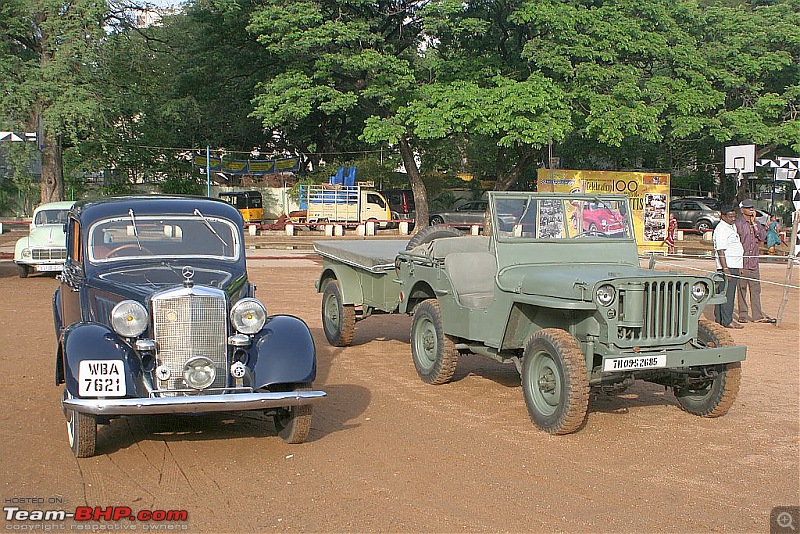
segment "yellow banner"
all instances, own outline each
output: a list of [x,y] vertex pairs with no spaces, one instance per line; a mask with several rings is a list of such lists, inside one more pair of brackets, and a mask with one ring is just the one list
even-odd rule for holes
[[665,251],[664,239],[666,235],[668,216],[670,174],[663,173],[621,172],[580,170],[538,169],[537,178],[539,192],[584,193],[615,193],[628,195],[630,201],[636,239],[640,251]]

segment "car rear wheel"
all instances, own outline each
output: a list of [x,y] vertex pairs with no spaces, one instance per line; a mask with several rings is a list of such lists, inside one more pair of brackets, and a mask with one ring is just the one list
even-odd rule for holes
[[355,310],[353,305],[344,305],[340,282],[334,279],[329,281],[325,286],[322,301],[322,317],[323,329],[326,337],[331,345],[341,347],[350,345],[354,336],[355,322]]
[[[716,374],[714,378],[691,386],[674,388],[674,393],[681,409],[694,415],[711,418],[718,417],[726,414],[737,397],[740,384],[741,372],[741,365],[739,361],[726,364],[715,366]],[[702,319],[698,326],[698,337],[700,342],[708,347],[729,346],[734,345],[733,338],[718,324]]]
[[589,389],[585,359],[578,343],[573,336],[564,330],[549,328],[538,331],[529,337],[525,346],[522,370],[522,389],[530,417],[539,428],[551,434],[567,434],[578,430],[585,420],[588,408]]
[[[312,413],[312,405],[303,405],[284,408],[279,409],[277,413],[272,417],[279,436],[286,442],[292,444],[304,443],[307,439],[311,429]],[[306,384],[301,387],[297,387],[296,391],[309,391],[311,388],[310,384]]]
[[[96,450],[97,432],[97,424],[95,416],[87,414],[80,413],[73,410],[69,410],[65,407],[64,412],[67,422],[68,439],[71,448],[75,456],[79,458],[84,458],[93,456]],[[64,388],[64,399],[70,399],[74,397]]]
[[415,310],[411,330],[412,355],[415,367],[421,379],[426,383],[437,385],[446,383],[450,381],[456,369],[459,355],[452,338],[444,333],[439,305],[437,299],[428,299],[419,304]]

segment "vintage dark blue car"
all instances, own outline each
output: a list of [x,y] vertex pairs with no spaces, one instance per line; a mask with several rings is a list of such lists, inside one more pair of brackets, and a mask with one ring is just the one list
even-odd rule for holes
[[71,210],[66,224],[67,256],[59,287],[53,297],[55,330],[58,344],[55,366],[55,384],[64,384],[63,405],[71,448],[78,458],[95,455],[98,424],[122,415],[264,410],[273,417],[279,435],[289,443],[305,442],[310,429],[313,403],[325,397],[325,392],[310,389],[316,373],[315,345],[305,322],[290,315],[268,315],[264,305],[255,298],[255,286],[249,282],[246,267],[242,217],[234,207],[220,200],[190,197],[139,196],[78,203]]

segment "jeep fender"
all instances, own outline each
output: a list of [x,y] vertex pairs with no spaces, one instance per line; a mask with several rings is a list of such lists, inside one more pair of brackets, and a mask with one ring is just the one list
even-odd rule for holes
[[345,265],[337,264],[328,264],[324,269],[316,285],[318,293],[322,293],[329,280],[335,279],[339,281],[342,291],[343,304],[363,305],[363,292],[360,279],[354,268]]
[[266,324],[253,340],[253,344],[248,351],[249,355],[248,367],[251,369],[253,386],[256,390],[266,386],[285,383],[293,384],[302,383],[312,383],[316,374],[316,354],[315,345],[310,330],[301,319],[288,315],[276,315],[268,318]]
[[142,396],[140,389],[142,382],[142,372],[141,363],[137,354],[123,339],[107,326],[96,323],[75,323],[64,330],[61,344],[64,378],[68,390],[73,396],[78,397],[79,386],[78,382],[80,362],[86,360],[100,361],[115,360],[122,360],[124,367],[123,372],[126,383],[127,396]]

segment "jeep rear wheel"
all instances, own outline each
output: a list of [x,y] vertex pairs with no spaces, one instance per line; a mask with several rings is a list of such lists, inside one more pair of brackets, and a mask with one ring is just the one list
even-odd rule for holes
[[418,374],[423,381],[429,384],[439,385],[450,381],[456,369],[459,355],[452,338],[444,333],[439,305],[437,299],[427,299],[418,305],[415,311],[411,329],[411,345],[413,361]]
[[[286,442],[292,444],[304,443],[307,439],[311,429],[312,413],[312,405],[302,405],[284,408],[280,408],[273,418],[274,423],[280,437]],[[301,387],[297,387],[296,391],[308,391],[311,389],[310,384],[306,384]]]
[[588,406],[589,389],[585,359],[578,343],[572,335],[560,329],[549,328],[538,331],[529,337],[525,346],[522,373],[522,389],[530,417],[539,428],[551,434],[568,434],[579,429],[586,417]]
[[[97,424],[95,416],[78,412],[64,407],[64,414],[67,420],[67,427],[69,444],[75,456],[79,458],[84,458],[93,456],[96,450],[97,430]],[[65,386],[63,397],[65,400],[73,398]]]
[[343,300],[341,286],[338,280],[330,280],[325,286],[322,299],[322,319],[323,329],[327,339],[331,345],[341,347],[350,345],[354,336],[355,322],[355,310],[353,305],[347,305],[343,304]]
[[[741,374],[741,362],[733,362],[712,367],[717,372],[714,378],[695,385],[674,388],[674,394],[681,409],[694,415],[711,418],[718,417],[726,414],[735,400],[739,390]],[[722,346],[730,346],[734,344],[730,335],[719,325],[701,318],[698,327],[698,338],[701,343],[709,347]]]

